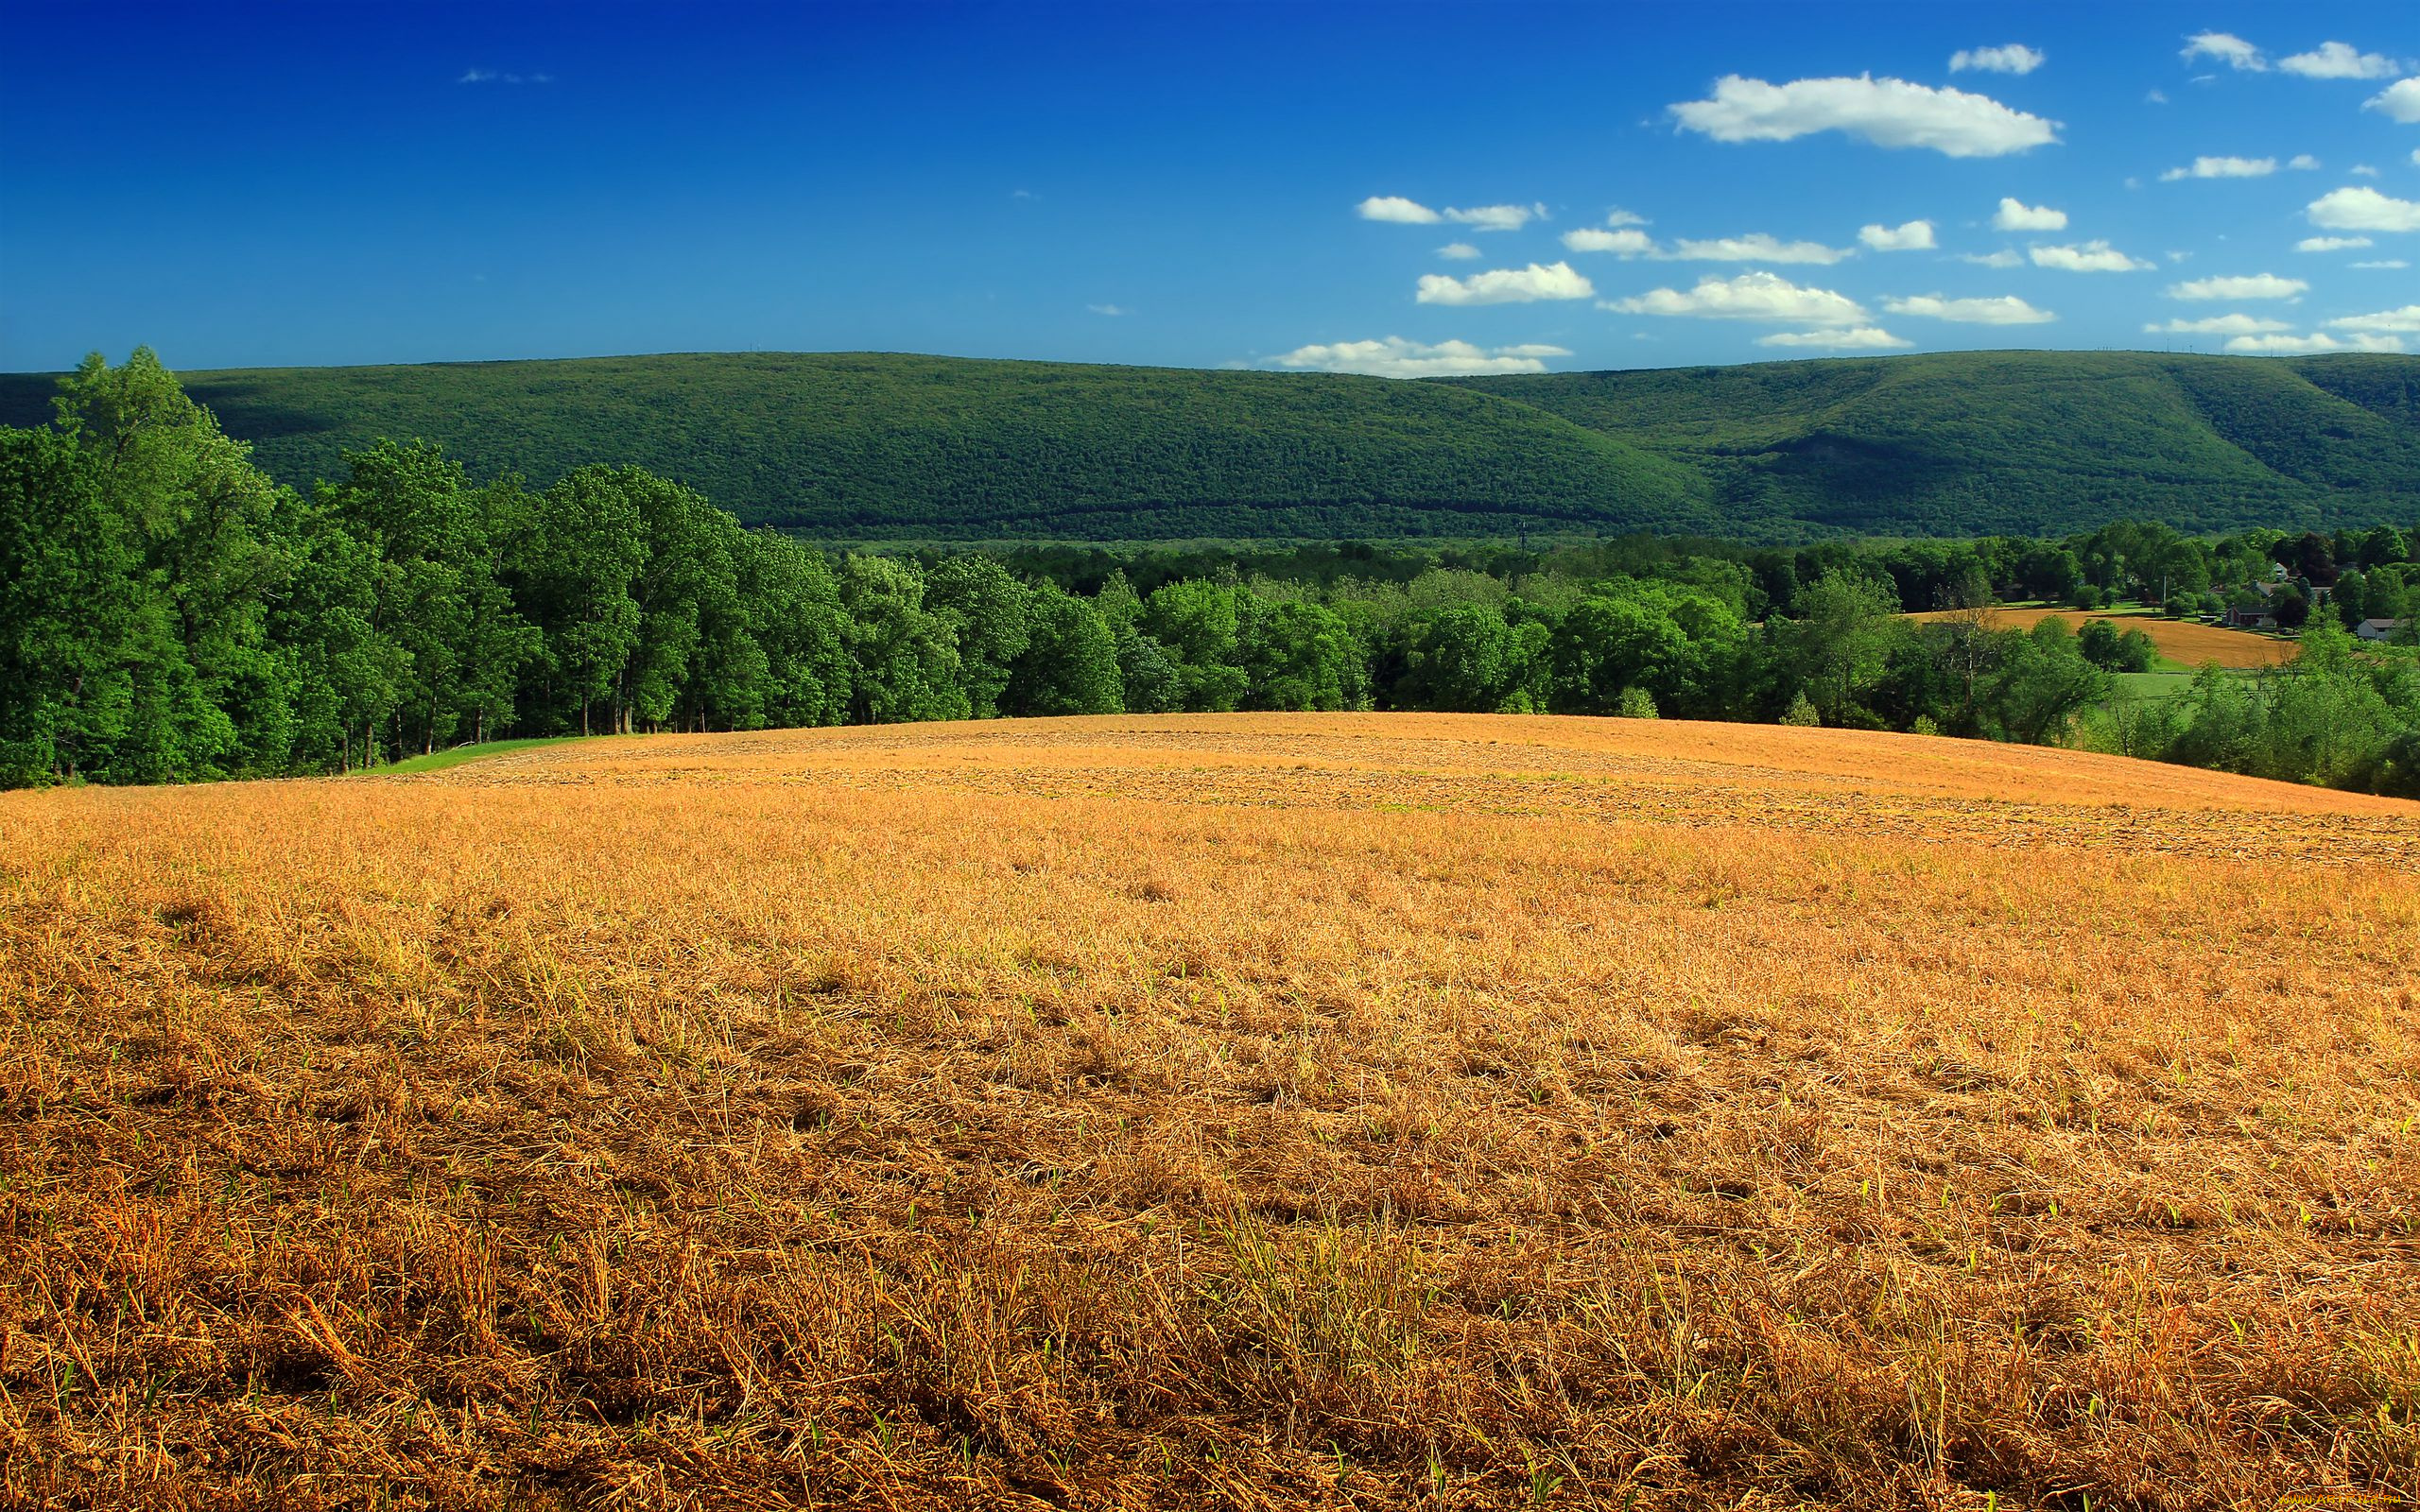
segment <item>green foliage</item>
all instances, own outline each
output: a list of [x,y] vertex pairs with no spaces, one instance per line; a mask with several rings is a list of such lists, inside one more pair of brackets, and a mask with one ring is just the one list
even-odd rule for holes
[[[509,737],[1073,713],[1428,708],[1821,723],[2046,743],[2071,741],[2282,778],[2402,792],[2420,784],[2420,656],[2354,644],[2339,617],[2408,613],[2420,590],[2410,537],[2385,526],[2190,539],[2156,523],[2120,522],[2049,542],[2018,537],[1761,549],[1694,539],[1617,538],[1552,548],[1333,545],[1220,555],[1197,548],[833,556],[769,530],[748,531],[693,490],[635,466],[579,466],[535,493],[510,475],[480,485],[433,444],[379,442],[344,455],[340,475],[303,495],[270,482],[146,352],[116,369],[94,361],[64,384],[57,423],[0,433],[0,783],[158,781],[345,769]],[[2046,584],[2075,593],[2142,595],[2157,585],[2288,610],[2332,584],[2338,613],[2316,616],[2293,668],[2146,690],[2153,648],[2141,631],[2094,621],[2078,636],[2054,617],[2025,632],[1994,628],[1986,606]],[[1952,610],[1921,626],[1898,613],[1902,602]]]
[[[2406,519],[2420,463],[2420,359],[2371,353],[2282,360],[2136,353],[1979,352],[1409,383],[1337,375],[1156,369],[873,354],[717,354],[193,374],[187,385],[276,478],[303,489],[386,437],[427,437],[481,481],[517,473],[548,484],[596,461],[639,467],[694,487],[747,520],[837,541],[1469,537],[1711,529],[1750,541],[2078,530],[2130,515],[2197,530]],[[48,414],[51,379],[0,374],[0,422],[28,426]]]

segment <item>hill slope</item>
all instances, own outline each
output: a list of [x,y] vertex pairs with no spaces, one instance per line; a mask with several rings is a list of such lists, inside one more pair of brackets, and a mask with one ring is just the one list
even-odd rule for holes
[[[439,439],[481,476],[516,470],[542,483],[587,461],[633,462],[690,483],[743,517],[829,539],[1508,536],[1516,529],[1699,531],[1755,541],[1856,534],[2052,533],[2133,515],[2194,529],[2403,520],[2420,511],[2420,358],[2368,355],[2284,360],[2114,353],[1995,352],[1405,383],[1345,376],[1101,367],[876,354],[712,354],[380,368],[266,369],[187,374],[188,387],[279,476],[301,485],[340,470],[340,452],[388,435]],[[31,423],[45,416],[49,377],[0,374],[0,422]]]
[[[827,537],[1004,537],[1116,538],[1508,534],[1520,524],[1575,528],[1705,528],[1704,486],[1692,471],[1557,416],[1486,394],[1368,378],[968,360],[909,355],[733,353],[384,368],[272,369],[184,374],[186,387],[278,476],[299,484],[339,472],[341,451],[389,436],[440,439],[478,476],[517,470],[541,484],[586,462],[634,463],[691,484],[744,518]],[[29,409],[19,374],[0,393],[0,421]]]
[[2351,523],[2408,516],[2420,503],[2420,358],[2365,355],[2290,360],[2085,352],[1983,352],[1461,380],[1457,385],[1520,400],[1695,467],[1710,483],[1723,513],[1754,520],[1789,519],[1858,533],[1962,534],[2011,528],[2035,532],[2121,516],[2159,518],[2185,528]]

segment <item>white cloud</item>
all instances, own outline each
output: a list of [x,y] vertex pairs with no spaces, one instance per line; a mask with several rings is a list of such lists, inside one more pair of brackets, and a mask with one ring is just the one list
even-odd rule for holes
[[1979,266],[1996,268],[2008,268],[2023,266],[2025,259],[2012,249],[2004,249],[1986,254],[1959,254],[1959,260]]
[[1723,142],[1787,141],[1824,130],[1840,130],[1888,148],[1928,147],[1954,158],[2000,156],[2056,142],[2058,123],[2014,110],[1986,96],[1952,89],[1936,89],[1895,78],[1866,76],[1799,79],[1783,85],[1730,74],[1718,80],[1711,97],[1669,107],[1682,127]]
[[2164,92],[2156,88],[2152,88],[2145,96],[2145,103],[2164,105],[2169,103],[2169,98]]
[[2296,155],[2288,161],[2287,167],[2297,170],[2315,170],[2321,167],[2321,162],[2313,155],[2306,153]]
[[1403,197],[1388,196],[1368,198],[1356,207],[1357,215],[1367,220],[1406,224],[1436,224],[1449,221],[1483,232],[1516,231],[1531,219],[1545,217],[1546,210],[1542,204],[1526,206],[1506,204],[1464,209],[1449,207],[1441,212]]
[[1366,220],[1408,224],[1436,224],[1443,218],[1438,212],[1404,197],[1384,196],[1367,198],[1356,207],[1357,215]]
[[467,70],[457,79],[458,84],[470,85],[495,83],[510,85],[534,84],[544,85],[553,82],[552,76],[544,73],[524,74],[475,67]]
[[1596,292],[1589,281],[1563,261],[1552,265],[1530,264],[1526,269],[1497,269],[1478,273],[1462,280],[1441,274],[1424,274],[1418,282],[1416,302],[1455,306],[1590,298]]
[[2167,170],[2160,175],[2161,181],[2174,181],[2187,179],[2219,179],[2260,177],[2274,173],[2279,165],[2273,157],[2259,158],[2197,156],[2190,167],[2179,167]]
[[2334,79],[2369,79],[2388,77],[2396,71],[2395,61],[2382,55],[2360,53],[2354,46],[2342,42],[2328,41],[2310,52],[2289,56],[2278,60],[2278,69],[2308,77]]
[[1872,350],[1907,348],[1913,344],[1877,327],[1866,326],[1854,328],[1775,333],[1757,338],[1757,345],[1781,348],[1836,350]]
[[1690,292],[1660,287],[1644,295],[1607,301],[1602,307],[1623,313],[1663,316],[1758,320],[1790,324],[1846,326],[1866,323],[1871,318],[1856,301],[1834,291],[1797,285],[1773,273],[1750,270],[1727,281],[1709,273]]
[[1384,339],[1307,345],[1269,360],[1285,368],[1400,378],[1511,373],[1533,373],[1547,371],[1543,358],[1571,355],[1565,348],[1535,344],[1486,349],[1457,339],[1430,345],[1391,336]]
[[1881,251],[1930,249],[1937,246],[1934,226],[1929,220],[1920,219],[1907,222],[1895,228],[1875,223],[1860,229],[1859,239],[1867,248]]
[[1478,258],[1481,254],[1478,249],[1467,243],[1455,242],[1437,249],[1436,255],[1448,260],[1473,260]]
[[1544,218],[1547,214],[1544,204],[1521,205],[1501,204],[1469,209],[1447,208],[1443,213],[1445,220],[1467,225],[1479,232],[1514,232],[1534,218]]
[[1086,306],[1088,312],[1106,317],[1123,317],[1132,314],[1130,309],[1112,303],[1093,303]]
[[2172,284],[2167,291],[2168,297],[2186,301],[2294,299],[2307,292],[2309,286],[2307,281],[2263,273],[2244,276],[2218,276]]
[[2180,335],[2236,335],[2286,331],[2292,329],[2288,322],[2237,313],[2195,319],[2173,318],[2164,323],[2146,324],[2143,329],[2146,334]]
[[1971,70],[2026,76],[2047,61],[2047,54],[2023,44],[2012,43],[2006,45],[1960,50],[1952,56],[1948,66],[1952,72]]
[[2240,38],[2223,32],[2204,32],[2190,37],[2180,56],[2188,62],[2204,56],[2222,61],[2237,71],[2264,72],[2268,65],[2258,49]]
[[2370,247],[2374,245],[2372,238],[2365,236],[2315,236],[2303,239],[2297,245],[2295,249],[2306,252],[2325,252]]
[[1648,218],[1624,209],[1616,208],[1609,212],[1605,219],[1605,224],[1610,227],[1618,228],[1650,225]]
[[2341,330],[2420,334],[2420,302],[2394,309],[2367,315],[2333,318],[2325,322],[2329,327]]
[[1577,252],[1610,252],[1625,257],[1653,255],[1656,246],[1650,237],[1635,229],[1605,230],[1583,228],[1564,233],[1561,239],[1565,249]]
[[2136,259],[2113,248],[2103,239],[2078,245],[2053,246],[2035,245],[2029,249],[2030,260],[2038,266],[2082,272],[2146,270],[2157,266],[2150,262]]
[[2033,307],[2021,298],[2011,296],[1974,298],[1948,298],[1937,295],[1885,299],[1884,308],[1892,314],[1933,318],[1961,323],[2005,325],[2045,323],[2057,319],[2055,314]]
[[2332,230],[2403,232],[2420,230],[2420,202],[2396,198],[2368,187],[2342,187],[2308,205],[2305,215],[2314,225]]
[[2420,75],[2398,81],[2365,102],[2363,108],[2381,112],[2396,122],[2404,124],[2420,123]]
[[2066,229],[2068,223],[2067,215],[2063,211],[2044,206],[2028,206],[2014,198],[2002,198],[1994,217],[1993,226],[2003,231],[2056,231]]
[[1767,233],[1753,233],[1742,236],[1702,240],[1679,239],[1668,260],[1691,261],[1754,261],[1786,264],[1832,265],[1855,254],[1850,249],[1835,249],[1813,241],[1782,242]]
[[2345,341],[2323,333],[2315,333],[2307,335],[2239,335],[2227,340],[2224,351],[2235,353],[2286,355],[2351,352],[2400,352],[2406,349],[2398,336],[2358,333]]
[[2367,164],[2354,164],[2348,168],[2347,172],[2352,175],[2369,178],[2379,178],[2379,172],[2375,166]]
[[2350,266],[2357,269],[2399,270],[2410,266],[2409,261],[2401,259],[2384,259],[2351,263]]

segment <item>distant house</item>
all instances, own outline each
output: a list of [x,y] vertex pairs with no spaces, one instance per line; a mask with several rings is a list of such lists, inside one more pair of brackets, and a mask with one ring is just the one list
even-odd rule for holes
[[2245,629],[2274,628],[2274,620],[2265,608],[2230,608],[2221,617],[2221,624],[2227,627]]
[[2408,618],[2388,619],[2371,618],[2360,622],[2354,628],[2354,636],[2364,641],[2382,642],[2406,636],[2413,623]]

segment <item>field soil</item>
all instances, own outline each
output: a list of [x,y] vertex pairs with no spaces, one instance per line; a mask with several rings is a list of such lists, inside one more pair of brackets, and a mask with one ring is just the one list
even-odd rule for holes
[[[2070,608],[1993,609],[1986,621],[1992,628],[2029,630],[2046,618],[2061,618],[2079,630],[2087,620],[2107,620],[2121,629],[2139,629],[2150,638],[2162,656],[2189,669],[2210,662],[2226,669],[2252,669],[2287,664],[2300,654],[2299,643],[2252,631],[2163,618],[2148,613],[2082,611]],[[1928,611],[1909,616],[1919,623],[1954,617],[1957,611]]]
[[0,1505],[192,1507],[2245,1507],[2389,1504],[2420,1494],[2420,806],[2083,754],[1858,731],[1473,715],[1245,715],[1016,722],[598,740],[527,749],[425,775],[0,796]]

